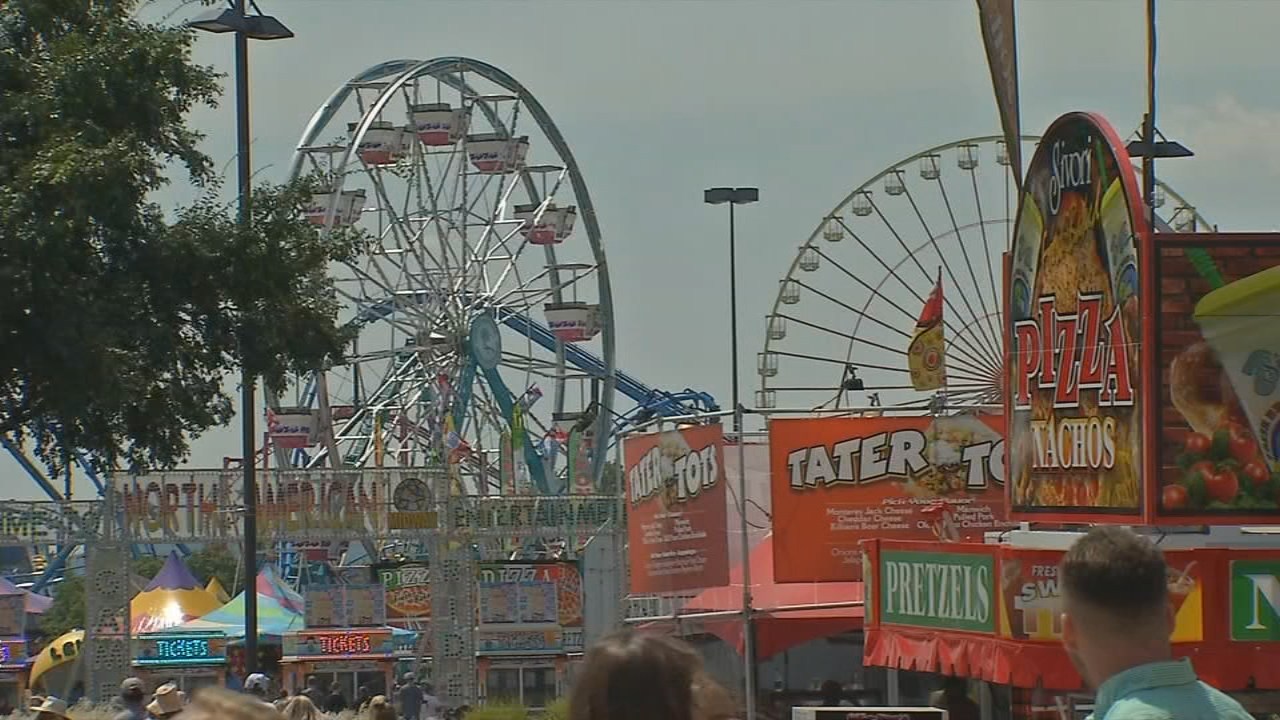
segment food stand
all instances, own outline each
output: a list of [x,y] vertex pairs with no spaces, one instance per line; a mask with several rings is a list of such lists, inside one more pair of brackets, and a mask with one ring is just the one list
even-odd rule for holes
[[535,709],[544,707],[565,693],[568,686],[571,660],[583,653],[582,578],[579,564],[571,561],[481,563],[477,587],[479,595],[477,641],[479,697],[487,701],[510,700]]
[[284,634],[281,663],[282,683],[294,693],[305,689],[307,677],[317,676],[326,688],[337,682],[348,701],[355,697],[359,688],[368,685],[374,694],[388,694],[394,685],[398,660],[413,656],[417,636],[414,632],[386,626],[386,589],[380,585],[343,584],[309,589],[305,596],[305,628]]
[[1080,718],[1091,710],[1089,694],[1061,645],[1058,569],[1063,554],[1082,533],[1059,528],[1104,523],[1124,524],[1158,541],[1170,565],[1169,590],[1176,617],[1174,655],[1191,659],[1201,679],[1235,696],[1254,714],[1280,711],[1280,534],[1263,526],[1280,524],[1279,355],[1275,354],[1280,235],[1152,234],[1148,229],[1132,162],[1114,129],[1096,115],[1070,112],[1050,125],[1029,166],[1006,274],[1005,440],[1007,508],[1018,530],[988,534],[984,542],[864,541],[863,574],[870,587],[864,664],[970,678],[986,684],[978,696],[988,707],[1005,687],[1012,717]]

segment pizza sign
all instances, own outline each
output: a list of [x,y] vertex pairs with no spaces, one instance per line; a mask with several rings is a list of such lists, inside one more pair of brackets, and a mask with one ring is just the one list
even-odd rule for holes
[[1025,519],[1046,519],[1046,513],[1074,517],[1140,513],[1138,484],[1141,472],[1138,239],[1145,231],[1132,164],[1115,131],[1099,116],[1073,112],[1057,120],[1046,133],[1031,161],[1021,199],[1011,259],[1007,364],[1010,512]]

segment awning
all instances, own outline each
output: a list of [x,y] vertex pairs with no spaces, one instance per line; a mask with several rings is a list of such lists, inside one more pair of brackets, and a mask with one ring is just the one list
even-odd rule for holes
[[[805,642],[862,628],[864,615],[864,587],[862,582],[805,583],[775,583],[773,568],[773,543],[771,534],[761,540],[750,552],[751,591],[757,659],[764,659]],[[687,603],[680,614],[723,612],[740,612],[742,608],[742,568],[740,563],[730,570],[729,585],[706,589]],[[743,648],[742,622],[739,616],[698,619],[707,632],[715,635],[742,652]]]

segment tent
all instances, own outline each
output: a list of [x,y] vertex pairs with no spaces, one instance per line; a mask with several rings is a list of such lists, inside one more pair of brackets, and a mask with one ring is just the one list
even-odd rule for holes
[[[165,635],[217,632],[228,638],[242,639],[244,635],[245,594],[241,593],[226,604],[202,617],[165,630]],[[273,598],[259,593],[257,597],[257,603],[259,638],[279,639],[287,632],[301,630],[305,627],[304,616],[282,605]]]
[[[862,628],[864,616],[864,586],[862,582],[778,583],[774,582],[772,534],[761,540],[750,552],[751,589],[757,658],[764,659],[805,642]],[[699,619],[706,630],[742,652],[744,646],[741,620],[743,569],[739,564],[730,570],[729,584],[707,589],[686,603],[681,613],[739,613],[738,617]]]
[[276,570],[274,565],[266,565],[258,574],[256,582],[256,589],[259,596],[265,596],[274,600],[286,609],[299,614],[304,613],[304,599],[302,595],[287,585],[280,577]]
[[42,614],[50,608],[53,602],[52,597],[37,594],[20,588],[6,578],[0,577],[0,596],[25,595],[24,605],[26,614]]
[[205,588],[208,592],[212,593],[218,599],[220,603],[224,604],[230,601],[230,596],[217,577],[211,577]]
[[146,587],[131,600],[130,607],[132,633],[136,634],[162,630],[202,616],[217,609],[220,604],[215,595],[207,591],[191,572],[176,551],[171,551],[162,568]]

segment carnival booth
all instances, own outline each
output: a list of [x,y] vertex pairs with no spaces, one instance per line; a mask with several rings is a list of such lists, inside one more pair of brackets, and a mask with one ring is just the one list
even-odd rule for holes
[[317,676],[327,688],[337,682],[348,701],[356,697],[360,687],[368,686],[373,694],[389,694],[394,685],[397,661],[413,656],[418,633],[386,625],[386,589],[381,585],[336,584],[308,589],[306,596],[305,628],[295,628],[284,634],[281,673],[283,685],[295,692],[305,689],[307,677]]
[[[135,665],[154,679],[173,677],[186,692],[209,685],[238,688],[245,675],[243,654],[245,594],[242,592],[226,604],[202,617],[158,632],[139,635]],[[302,597],[282,583],[272,567],[268,566],[259,575],[256,582],[259,644],[258,667],[272,676],[277,676],[283,637],[289,632],[303,627]]]
[[24,697],[28,684],[28,631],[36,626],[39,618],[52,604],[51,598],[22,590],[6,579],[0,577],[0,708],[19,706],[19,701]]
[[1008,517],[1025,525],[979,542],[866,541],[864,574],[871,580],[865,661],[869,665],[972,678],[982,703],[1008,706],[1012,717],[1079,717],[1090,712],[1092,700],[1060,644],[1059,562],[1079,533],[1040,529],[1115,522],[1152,534],[1169,563],[1168,597],[1176,613],[1174,654],[1190,658],[1200,678],[1234,696],[1256,715],[1280,710],[1280,533],[1258,527],[1280,525],[1280,353],[1280,322],[1280,234],[1150,233],[1132,162],[1114,129],[1096,115],[1071,112],[1047,129],[1028,168],[1006,276],[1005,434]]

